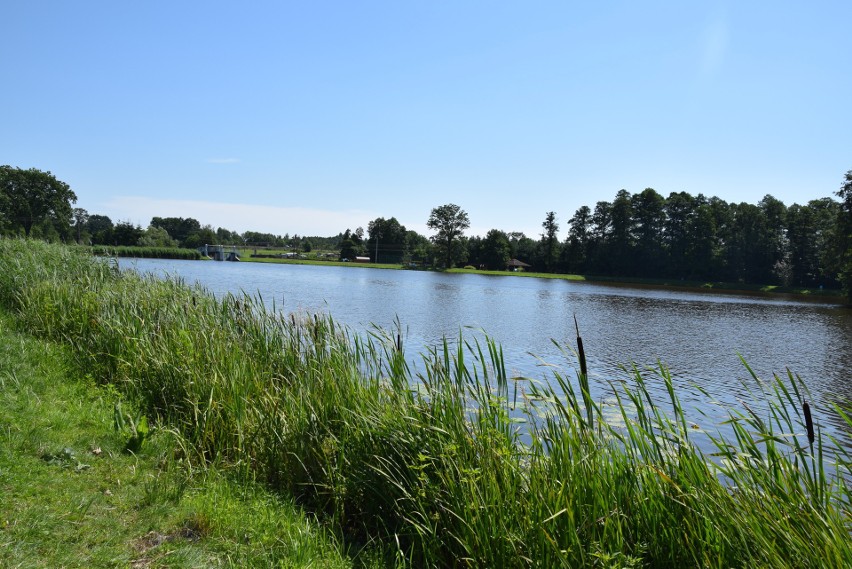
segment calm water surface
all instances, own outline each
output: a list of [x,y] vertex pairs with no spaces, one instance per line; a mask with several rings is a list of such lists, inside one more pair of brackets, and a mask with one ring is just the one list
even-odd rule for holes
[[[829,410],[832,403],[848,404],[852,399],[849,371],[852,367],[852,310],[834,304],[789,298],[646,289],[560,280],[326,266],[122,259],[121,267],[182,277],[188,282],[198,282],[219,297],[227,292],[257,294],[284,312],[330,313],[334,319],[362,332],[374,324],[392,330],[397,319],[402,325],[406,351],[411,357],[446,338],[480,335],[482,330],[502,344],[510,374],[545,379],[549,370],[541,362],[558,365],[573,378],[574,359],[566,358],[554,343],[575,348],[574,315],[578,320],[598,398],[605,397],[607,381],[627,378],[620,365],[636,365],[641,369],[665,363],[682,389],[678,390],[692,421],[709,428],[726,417],[720,404],[738,406],[742,400],[761,406],[739,381],[751,377],[739,358],[741,354],[759,377],[770,380],[773,374],[785,374],[788,368],[805,380],[817,410],[817,421],[852,447],[852,433],[844,432],[841,422]],[[698,384],[711,395],[707,397],[691,386]]]

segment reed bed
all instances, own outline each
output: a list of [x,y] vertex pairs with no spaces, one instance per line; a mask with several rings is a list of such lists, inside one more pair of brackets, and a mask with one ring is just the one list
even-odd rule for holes
[[[765,413],[731,408],[726,432],[709,435],[715,452],[704,454],[694,442],[692,429],[664,366],[651,378],[634,370],[624,381],[611,384],[621,421],[608,423],[603,409],[589,397],[587,371],[553,368],[548,378],[508,378],[500,347],[486,337],[459,338],[422,353],[414,370],[392,330],[357,334],[324,315],[287,315],[265,308],[260,298],[229,295],[219,299],[186,283],[118,271],[115,265],[70,248],[20,240],[0,240],[0,304],[15,314],[22,329],[70,345],[82,371],[113,385],[144,407],[154,423],[176,429],[187,439],[188,461],[218,465],[295,498],[351,544],[373,547],[386,554],[389,565],[499,567],[844,567],[852,564],[849,452],[805,419],[805,385],[791,373],[759,387],[768,397]],[[665,386],[666,401],[654,400],[650,382]]]
[[195,249],[190,249],[174,247],[153,247],[131,246],[108,246],[98,245],[91,248],[93,253],[98,256],[115,257],[146,258],[193,260],[198,260],[202,259],[202,254]]

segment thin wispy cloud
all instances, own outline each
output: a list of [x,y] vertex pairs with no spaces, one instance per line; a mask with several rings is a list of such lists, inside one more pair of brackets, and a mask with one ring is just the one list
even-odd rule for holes
[[115,221],[127,220],[145,227],[149,224],[152,217],[190,217],[196,219],[203,225],[210,224],[214,229],[220,227],[239,232],[250,230],[280,235],[289,234],[328,236],[335,235],[348,229],[353,230],[360,226],[365,228],[369,221],[377,217],[377,213],[359,210],[333,210],[297,207],[286,207],[205,201],[160,199],[132,196],[119,196],[99,206],[99,210]]

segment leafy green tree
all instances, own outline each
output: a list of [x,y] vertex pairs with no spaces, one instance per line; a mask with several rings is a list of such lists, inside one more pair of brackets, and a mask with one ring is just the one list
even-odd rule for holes
[[106,230],[111,230],[114,226],[113,222],[108,216],[96,214],[89,214],[87,221],[87,230],[93,235]]
[[535,265],[538,258],[538,242],[526,236],[523,232],[513,231],[506,234],[510,244],[511,249],[510,258],[514,258],[531,265]]
[[207,244],[219,244],[219,243],[216,233],[209,224],[201,227],[197,230],[190,233],[184,240],[181,245],[182,247],[195,249]]
[[591,222],[591,237],[588,250],[588,263],[590,272],[598,274],[611,274],[611,266],[608,249],[611,233],[612,203],[603,200],[597,202],[592,213]]
[[471,236],[466,240],[466,244],[468,257],[467,263],[477,267],[484,264],[482,257],[482,247],[484,240],[481,236]]
[[386,219],[380,217],[368,223],[368,232],[369,236],[367,246],[368,251],[374,263],[380,260],[385,263],[401,263],[405,255],[407,229],[393,217]]
[[712,279],[714,275],[718,274],[718,242],[712,207],[706,203],[698,206],[687,220],[686,227],[686,258],[682,260],[680,264],[684,269],[688,277],[694,279]]
[[45,219],[40,222],[35,224],[32,228],[30,235],[31,238],[37,239],[53,243],[65,242],[71,238],[70,227],[66,225],[62,225],[48,219]]
[[433,209],[427,221],[427,226],[438,233],[431,238],[444,260],[445,268],[451,268],[457,260],[461,260],[464,255],[464,248],[461,239],[470,225],[468,214],[456,204],[447,204]]
[[585,273],[587,266],[587,258],[589,245],[591,238],[592,210],[587,206],[580,206],[569,221],[569,235],[563,248],[562,261],[562,269],[569,273]]
[[836,221],[842,206],[834,199],[827,197],[808,202],[808,206],[814,213],[815,220],[814,225],[813,249],[815,252],[817,268],[815,272],[815,280],[814,285],[820,285],[835,288],[840,286],[837,272],[831,270],[831,263],[832,243],[836,241]]
[[557,236],[559,229],[555,212],[551,211],[546,213],[546,217],[542,224],[544,231],[541,236],[541,260],[543,267],[546,272],[554,272],[560,254],[559,243]]
[[215,243],[215,239],[204,240],[200,238],[195,239],[189,243],[185,243],[189,236],[201,230],[201,225],[199,221],[193,218],[171,217],[153,217],[150,223],[151,226],[158,227],[165,229],[172,238],[178,241],[181,247],[194,248],[198,246],[194,244],[200,241],[208,243]]
[[72,216],[71,204],[76,203],[77,197],[68,184],[58,180],[49,172],[44,172],[34,168],[26,170],[5,165],[0,167],[0,206],[0,218],[3,224],[14,232],[22,230],[26,236],[30,236],[32,229],[36,225],[48,222],[56,225],[58,230],[64,231],[69,227]]
[[119,221],[113,228],[111,232],[111,244],[117,246],[134,246],[138,244],[139,240],[143,236],[143,231],[140,226],[134,225],[129,221]]
[[80,208],[74,208],[72,211],[72,215],[74,226],[75,237],[78,244],[82,243],[84,239],[84,236],[88,238],[88,233],[86,230],[88,223],[89,216],[87,210]]
[[710,210],[715,230],[715,242],[713,278],[717,280],[736,280],[732,269],[728,264],[727,253],[727,245],[733,241],[734,222],[733,224],[735,205],[715,196],[706,201]]
[[514,244],[513,249],[514,253],[512,257],[531,265],[535,268],[538,267],[538,242],[529,237],[522,235]]
[[220,227],[216,228],[217,243],[225,245],[242,245],[244,242],[243,238],[236,232]]
[[170,237],[167,231],[161,227],[149,226],[138,240],[137,245],[145,247],[177,247],[177,241]]
[[268,233],[262,233],[254,231],[247,231],[242,234],[243,241],[246,245],[284,247],[289,240],[289,236],[278,236]]
[[111,219],[107,216],[96,214],[90,214],[86,224],[86,230],[91,236],[91,241],[93,245],[108,245],[113,244],[112,233],[114,225]]
[[726,243],[725,253],[731,277],[735,280],[753,283],[769,283],[774,281],[773,271],[775,263],[775,259],[769,223],[765,213],[759,206],[743,202],[732,206],[733,215],[729,239]]
[[612,228],[611,243],[611,253],[616,274],[623,275],[633,274],[634,266],[632,254],[634,249],[633,236],[633,214],[631,194],[622,188],[617,194],[612,204],[611,224]]
[[313,251],[326,251],[339,250],[342,239],[342,232],[334,236],[325,236],[327,237],[313,235],[307,238],[310,242]]
[[664,210],[665,218],[663,230],[663,245],[667,253],[667,275],[679,278],[685,278],[690,276],[691,267],[688,261],[688,252],[690,248],[689,229],[689,224],[695,208],[695,197],[684,191],[670,193],[664,204]]
[[835,234],[834,255],[833,264],[836,268],[839,280],[850,302],[852,302],[852,169],[846,172],[844,180],[837,194],[841,199],[840,208],[837,217]]
[[406,245],[406,255],[404,261],[409,262],[428,263],[432,262],[433,254],[433,249],[431,241],[426,237],[413,230],[406,231],[406,237],[405,241]]
[[360,235],[356,233],[353,233],[348,228],[343,234],[340,244],[340,258],[343,259],[353,260],[356,256],[360,256],[364,254],[364,246]]
[[766,219],[766,234],[762,243],[766,248],[766,254],[769,258],[768,262],[772,265],[775,278],[789,272],[788,248],[786,232],[786,220],[787,208],[783,202],[767,194],[758,204]]
[[659,276],[665,261],[662,241],[665,218],[665,199],[652,188],[647,188],[642,192],[631,197],[631,204],[633,213],[632,236],[636,250],[635,255],[636,273],[642,276]]
[[787,223],[786,227],[789,246],[789,256],[791,284],[802,286],[809,286],[817,282],[819,269],[818,252],[814,250],[815,240],[815,212],[808,206],[803,206],[794,203],[787,209]]
[[494,270],[502,270],[506,269],[508,262],[511,257],[511,246],[508,236],[502,231],[495,229],[491,229],[486,235],[481,244],[480,257],[481,263],[485,265],[487,269]]

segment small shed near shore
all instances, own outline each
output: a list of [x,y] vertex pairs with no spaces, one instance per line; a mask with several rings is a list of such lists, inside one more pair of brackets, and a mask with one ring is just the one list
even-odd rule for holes
[[371,262],[370,257],[361,256],[357,256],[354,258],[354,262],[359,263],[369,263]]
[[511,258],[507,263],[507,270],[514,271],[519,269],[528,268],[532,266],[517,259]]

